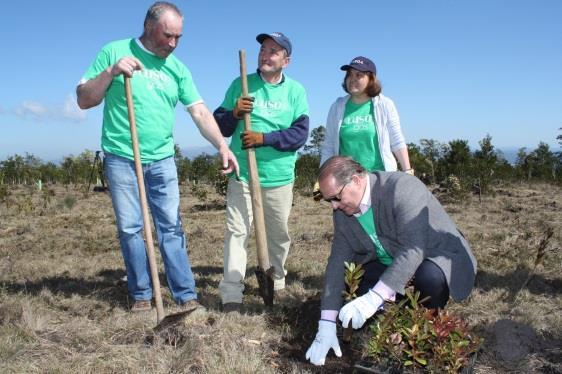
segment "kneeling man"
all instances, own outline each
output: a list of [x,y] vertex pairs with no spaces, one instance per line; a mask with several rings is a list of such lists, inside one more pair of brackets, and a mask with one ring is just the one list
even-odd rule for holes
[[[343,326],[358,329],[383,306],[385,300],[394,301],[398,294],[404,294],[406,285],[412,278],[415,291],[420,291],[420,300],[429,297],[424,306],[431,308],[444,308],[450,296],[457,301],[465,299],[470,293],[474,284],[477,263],[466,240],[438,201],[420,180],[413,176],[402,172],[375,172],[370,174],[358,163],[348,157],[334,156],[321,166],[318,179],[322,195],[333,207],[334,237],[326,271],[318,332],[305,357],[316,365],[323,365],[328,352],[331,348],[339,358],[341,353],[336,333],[336,320],[339,316]],[[342,293],[345,289],[344,277],[345,261],[363,264],[365,272],[358,292],[360,296],[342,307],[343,300]]]

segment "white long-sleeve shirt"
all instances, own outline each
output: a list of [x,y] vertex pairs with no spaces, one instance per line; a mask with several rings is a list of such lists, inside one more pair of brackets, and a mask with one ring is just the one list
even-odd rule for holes
[[[377,134],[381,156],[385,167],[385,171],[397,171],[397,162],[392,152],[407,147],[401,128],[398,113],[393,101],[381,94],[371,99],[373,100],[375,119],[377,130]],[[333,103],[329,111],[326,126],[326,136],[321,151],[321,155],[320,166],[331,157],[339,154],[339,133],[345,110],[345,106],[350,97],[350,95],[339,98]]]

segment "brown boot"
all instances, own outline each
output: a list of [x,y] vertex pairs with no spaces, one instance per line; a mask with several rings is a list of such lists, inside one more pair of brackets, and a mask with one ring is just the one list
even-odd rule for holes
[[150,311],[152,308],[151,300],[136,300],[131,308],[131,312],[135,313],[142,312]]
[[197,299],[191,299],[179,305],[178,309],[182,311],[189,311],[196,310],[206,311],[205,307],[199,303]]

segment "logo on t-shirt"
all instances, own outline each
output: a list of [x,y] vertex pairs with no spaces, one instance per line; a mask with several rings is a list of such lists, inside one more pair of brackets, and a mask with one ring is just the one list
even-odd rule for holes
[[135,73],[137,74],[141,74],[146,80],[147,89],[152,90],[165,90],[165,87],[171,82],[171,78],[167,75],[162,72],[154,70],[145,69]]
[[254,108],[258,108],[262,113],[270,115],[278,114],[280,111],[284,110],[286,106],[283,102],[279,101],[266,100],[260,99],[256,99],[254,103]]
[[359,131],[367,129],[369,124],[373,123],[373,119],[372,115],[368,114],[369,115],[363,115],[349,116],[345,118],[342,124],[346,126],[353,125],[352,130],[355,131]]

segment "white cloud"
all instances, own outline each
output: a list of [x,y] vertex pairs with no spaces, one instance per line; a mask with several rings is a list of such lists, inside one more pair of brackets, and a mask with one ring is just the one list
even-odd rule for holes
[[83,122],[86,118],[86,112],[79,108],[74,97],[70,93],[62,104],[49,105],[34,101],[24,101],[18,106],[13,109],[13,113],[19,117],[26,119],[41,120],[39,121],[45,120],[46,121],[51,120],[77,122]]
[[18,107],[14,108],[14,113],[18,116],[23,118],[46,119],[49,115],[49,111],[47,107],[40,103],[32,101],[23,101]]
[[66,100],[62,107],[60,114],[61,114],[62,118],[73,121],[78,122],[84,121],[86,118],[86,111],[79,108],[77,104],[76,100],[72,95],[68,95]]

